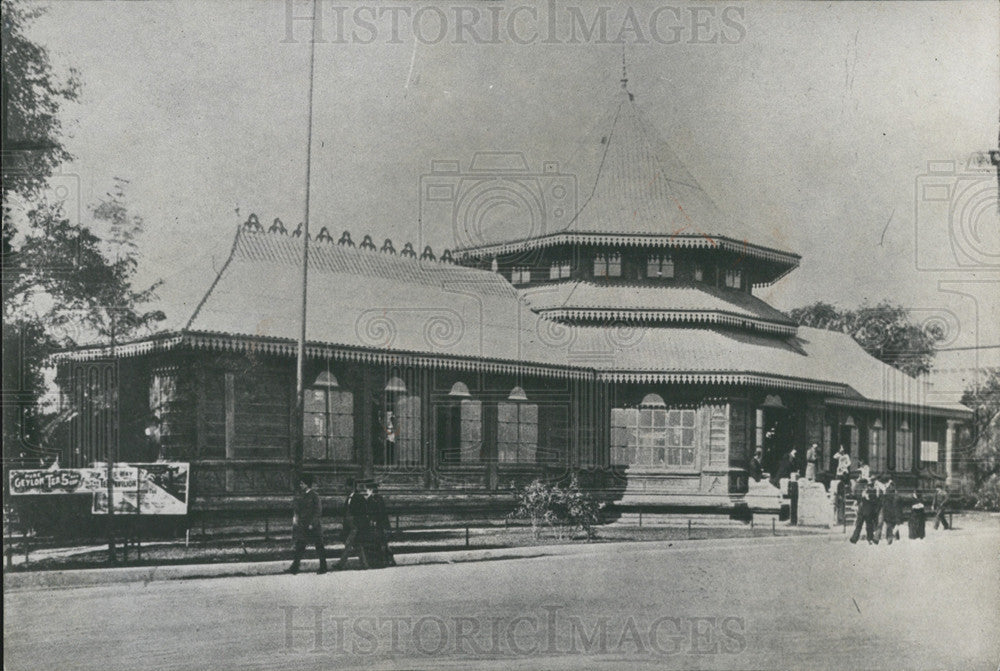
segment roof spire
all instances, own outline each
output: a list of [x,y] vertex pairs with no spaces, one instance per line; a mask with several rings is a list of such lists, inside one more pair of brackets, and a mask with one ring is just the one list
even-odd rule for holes
[[627,81],[628,83],[626,64],[625,47],[623,43],[622,52],[622,73],[621,84],[623,89],[627,89]]
[[622,74],[621,83],[622,91],[627,94],[630,101],[634,100],[632,93],[628,90],[627,85],[628,81],[625,50],[625,46],[623,43],[622,50]]

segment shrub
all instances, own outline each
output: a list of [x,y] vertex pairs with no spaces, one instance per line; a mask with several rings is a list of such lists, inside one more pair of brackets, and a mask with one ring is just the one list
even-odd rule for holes
[[515,490],[516,509],[507,517],[515,519],[530,519],[534,537],[539,538],[543,525],[551,527],[558,524],[558,537],[563,538],[567,529],[584,531],[589,541],[595,537],[595,527],[598,523],[603,504],[598,502],[589,494],[581,490],[575,473],[566,488],[536,479],[520,490]]

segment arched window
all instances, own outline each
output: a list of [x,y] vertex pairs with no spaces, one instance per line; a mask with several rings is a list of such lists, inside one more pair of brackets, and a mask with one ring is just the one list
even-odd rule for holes
[[353,395],[351,391],[341,389],[337,377],[327,370],[320,373],[305,393],[303,422],[304,448],[303,456],[307,460],[324,460],[350,462],[354,460],[353,440],[354,436]]
[[498,460],[502,463],[536,463],[538,447],[538,405],[530,402],[523,388],[515,386],[506,400],[498,403]]
[[436,416],[437,439],[439,462],[444,465],[454,465],[480,462],[482,458],[482,403],[472,397],[467,385],[461,382],[455,382],[452,387],[446,400],[438,405]]
[[647,278],[664,278],[668,279],[674,277],[674,263],[670,255],[651,255],[647,257]]
[[870,466],[873,473],[882,473],[888,469],[888,455],[886,441],[886,431],[880,419],[876,419],[872,424],[869,430],[869,456]]
[[901,472],[908,472],[913,470],[913,454],[914,450],[913,437],[913,433],[906,420],[903,420],[896,430],[895,435],[895,470]]

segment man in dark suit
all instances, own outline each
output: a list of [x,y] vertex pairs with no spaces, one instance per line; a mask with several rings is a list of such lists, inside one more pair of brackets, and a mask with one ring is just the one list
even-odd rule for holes
[[369,568],[368,558],[361,537],[361,524],[365,515],[364,510],[365,506],[361,492],[357,491],[359,483],[355,483],[354,478],[349,478],[346,483],[347,493],[344,503],[343,537],[344,547],[342,554],[335,568],[339,570],[345,569],[349,557],[353,554],[357,554],[363,568]]
[[934,529],[937,530],[941,524],[945,530],[949,530],[950,526],[945,516],[946,512],[946,508],[950,498],[947,488],[943,484],[939,484],[935,492],[932,504],[932,508],[935,510]]
[[753,479],[756,482],[760,482],[763,476],[763,469],[762,464],[763,450],[759,446],[755,451],[749,466],[749,477]]
[[859,480],[859,485],[863,487],[859,497],[855,527],[850,539],[851,544],[856,544],[860,538],[862,526],[864,526],[867,540],[869,544],[878,542],[874,535],[875,527],[878,517],[880,502],[878,493],[873,484],[863,480]]
[[378,558],[377,565],[382,566],[395,566],[396,563],[388,544],[389,535],[392,531],[384,497],[379,492],[379,486],[377,482],[371,482],[371,495],[368,500],[378,548]]
[[793,448],[781,458],[778,468],[771,478],[771,483],[776,487],[780,487],[780,481],[785,478],[790,478],[793,471],[797,470],[797,450]]
[[311,541],[315,545],[320,563],[318,573],[323,574],[327,569],[321,522],[322,511],[320,498],[314,487],[314,475],[306,473],[302,475],[298,484],[298,493],[294,501],[293,532],[294,551],[292,564],[286,572],[293,574],[298,573],[301,559],[305,551],[307,543]]
[[894,539],[895,527],[901,521],[901,515],[899,509],[899,503],[895,486],[889,475],[883,475],[879,478],[882,490],[877,528],[875,536],[876,542],[881,538],[884,530],[887,544],[891,545]]

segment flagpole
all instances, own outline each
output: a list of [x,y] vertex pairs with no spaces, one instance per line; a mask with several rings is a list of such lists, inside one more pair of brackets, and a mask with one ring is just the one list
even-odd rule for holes
[[301,475],[304,449],[304,426],[305,348],[306,337],[309,240],[312,132],[313,122],[313,98],[315,62],[315,51],[317,24],[317,0],[312,1],[308,103],[306,169],[305,194],[305,216],[302,228],[302,280],[300,326],[297,354],[296,409],[296,425],[293,435],[294,487]]

